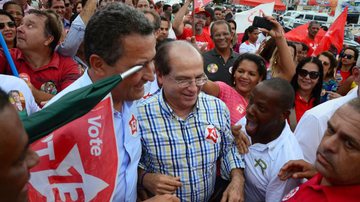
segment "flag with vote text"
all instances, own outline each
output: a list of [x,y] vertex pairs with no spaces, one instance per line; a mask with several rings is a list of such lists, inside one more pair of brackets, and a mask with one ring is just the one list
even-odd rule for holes
[[111,201],[116,185],[118,166],[118,156],[117,143],[114,128],[112,100],[110,95],[108,95],[92,109],[86,114],[76,119],[36,141],[31,144],[31,148],[40,156],[40,163],[31,170],[31,175],[29,189],[29,201],[107,201]]

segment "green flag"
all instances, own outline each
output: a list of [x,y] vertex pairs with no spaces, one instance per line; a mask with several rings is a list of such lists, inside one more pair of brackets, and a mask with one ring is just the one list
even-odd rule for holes
[[29,142],[31,143],[45,136],[64,125],[80,117],[87,113],[92,109],[116,86],[125,78],[130,75],[141,69],[143,66],[136,66],[120,75],[115,75],[98,81],[93,84],[81,88],[68,93],[47,107],[23,119],[22,121],[29,136]]

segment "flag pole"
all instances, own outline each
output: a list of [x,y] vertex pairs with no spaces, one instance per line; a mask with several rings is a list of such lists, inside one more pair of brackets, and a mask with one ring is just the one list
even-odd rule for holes
[[19,77],[19,75],[14,63],[14,62],[10,54],[9,50],[5,41],[2,34],[0,34],[0,43],[2,47],[6,58],[11,69],[14,76]]

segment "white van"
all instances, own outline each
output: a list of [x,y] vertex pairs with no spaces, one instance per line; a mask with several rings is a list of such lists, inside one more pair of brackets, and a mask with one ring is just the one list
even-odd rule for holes
[[334,18],[325,13],[308,12],[300,11],[287,11],[284,15],[283,19],[285,27],[292,28],[294,28],[294,24],[298,25],[299,24],[304,24],[310,21],[312,21],[314,20],[319,22],[321,26],[322,25],[328,25],[332,23]]

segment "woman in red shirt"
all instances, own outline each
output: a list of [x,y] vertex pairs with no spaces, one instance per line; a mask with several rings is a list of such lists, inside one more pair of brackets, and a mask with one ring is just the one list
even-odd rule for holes
[[296,72],[291,81],[291,85],[293,86],[295,93],[295,102],[294,107],[290,114],[289,121],[291,129],[294,130],[297,124],[297,123],[305,112],[320,103],[320,96],[322,88],[323,78],[323,67],[321,62],[318,58],[314,57],[308,57],[301,61],[300,61],[296,68]]

